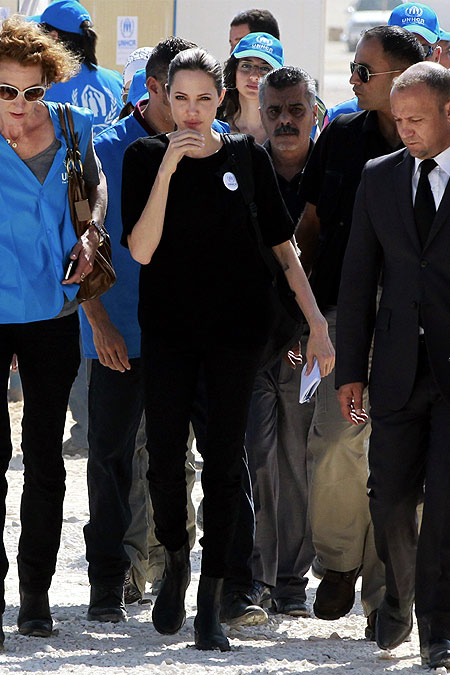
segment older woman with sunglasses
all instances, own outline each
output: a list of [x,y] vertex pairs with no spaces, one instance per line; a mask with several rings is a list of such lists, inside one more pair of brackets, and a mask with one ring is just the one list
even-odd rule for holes
[[262,124],[259,111],[258,84],[259,80],[272,70],[282,67],[284,63],[283,48],[279,40],[267,33],[260,32],[247,34],[235,47],[225,65],[224,76],[226,95],[219,114],[230,126],[231,133],[242,133],[251,134],[258,143],[264,143],[267,138],[267,134]]
[[[92,263],[99,240],[98,226],[93,222],[78,242],[71,221],[67,195],[66,150],[58,120],[57,105],[41,101],[51,83],[68,80],[78,68],[78,61],[36,25],[13,17],[4,21],[0,31],[0,161],[3,168],[0,195],[1,220],[0,226],[0,381],[2,400],[0,411],[0,527],[4,527],[7,484],[5,476],[12,453],[7,398],[9,367],[14,353],[18,356],[24,396],[22,447],[24,463],[24,486],[21,505],[21,531],[18,556],[20,607],[18,619],[19,632],[24,635],[49,636],[53,630],[48,595],[60,541],[65,478],[61,449],[68,396],[79,365],[78,321],[76,296],[79,282],[92,271]],[[102,222],[106,199],[92,145],[92,116],[89,111],[73,108],[73,116],[88,185],[93,217]],[[4,580],[9,566],[3,544],[0,548],[0,610],[4,610]],[[0,644],[5,637],[0,629]]]

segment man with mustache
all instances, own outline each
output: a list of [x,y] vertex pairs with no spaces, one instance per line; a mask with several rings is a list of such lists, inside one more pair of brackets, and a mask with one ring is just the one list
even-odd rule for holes
[[[314,556],[308,519],[308,493],[306,448],[307,432],[312,414],[312,405],[299,406],[300,366],[295,369],[295,359],[293,364],[283,358],[271,368],[260,372],[255,382],[247,429],[246,444],[252,477],[256,520],[256,531],[252,566],[254,579],[271,588],[272,608],[275,612],[298,616],[310,616],[305,604],[307,579],[305,575]],[[282,195],[292,218],[296,223],[305,205],[298,193],[304,167],[313,147],[310,135],[317,118],[315,80],[303,70],[292,67],[284,67],[271,72],[260,81],[259,88],[261,118],[268,137],[265,147],[272,159]]]

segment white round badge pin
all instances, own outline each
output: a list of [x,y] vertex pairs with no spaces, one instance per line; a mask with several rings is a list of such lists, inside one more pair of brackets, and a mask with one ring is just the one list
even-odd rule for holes
[[223,176],[223,182],[227,189],[234,191],[238,189],[238,183],[235,175],[231,172],[226,172]]

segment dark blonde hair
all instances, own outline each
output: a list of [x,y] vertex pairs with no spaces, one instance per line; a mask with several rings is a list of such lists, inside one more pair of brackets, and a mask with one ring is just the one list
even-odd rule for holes
[[43,75],[43,80],[46,84],[50,84],[67,81],[80,70],[80,59],[68,51],[62,44],[57,42],[51,35],[45,33],[36,23],[26,21],[18,15],[14,15],[4,21],[0,30],[0,61],[7,59],[13,60],[23,66],[41,65]]

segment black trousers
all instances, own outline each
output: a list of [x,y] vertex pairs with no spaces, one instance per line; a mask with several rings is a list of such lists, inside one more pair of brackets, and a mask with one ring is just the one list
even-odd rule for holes
[[[2,403],[0,409],[0,526],[3,532],[5,520],[5,501],[7,489],[6,473],[12,452],[7,397],[8,376],[12,356],[15,352],[18,356],[24,399],[24,408],[22,426],[22,446],[24,466],[24,485],[21,503],[21,534],[19,542],[18,567],[20,583],[27,592],[44,592],[48,590],[55,568],[61,533],[63,501],[65,490],[65,472],[62,454],[62,440],[70,390],[77,373],[80,359],[78,316],[76,312],[64,318],[21,324],[0,324],[0,392]],[[0,580],[4,581],[8,566],[3,540],[0,551]]]
[[[415,600],[420,633],[426,626],[430,636],[450,639],[450,406],[443,398],[432,375],[425,346],[420,347],[418,368],[413,392],[406,406],[400,410],[394,411],[372,406],[371,412],[372,426],[369,455],[370,476],[368,483],[376,546],[379,557],[386,564],[386,590],[392,597],[405,601]],[[416,509],[425,482],[425,491],[422,526],[418,537],[416,518]]]
[[140,359],[130,359],[131,369],[122,373],[104,366],[96,359],[92,360],[89,384],[89,455],[87,473],[90,519],[84,528],[89,579],[91,584],[103,584],[113,586],[122,584],[130,563],[123,541],[131,519],[129,496],[132,479],[132,462],[135,449],[136,436],[143,413],[144,401]]
[[[253,551],[255,531],[255,518],[252,489],[247,453],[245,447],[242,460],[241,481],[241,487],[239,499],[239,507],[233,542],[229,556],[228,575],[224,581],[224,594],[235,591],[247,592],[251,589],[253,580],[251,561]],[[201,368],[197,385],[196,394],[192,410],[191,420],[194,430],[197,449],[203,457],[205,453],[207,429],[207,402],[205,377],[203,368]]]
[[204,368],[207,400],[208,404],[206,438],[204,443],[202,481],[204,497],[204,535],[201,541],[203,548],[202,573],[208,576],[220,578],[228,575],[230,550],[232,546],[239,506],[244,439],[253,382],[256,375],[259,353],[230,348],[209,339],[185,340],[182,334],[178,343],[170,343],[144,332],[142,338],[142,354],[145,385],[145,403],[149,457],[149,481],[157,538],[168,550],[178,550],[186,540],[186,485],[184,468],[190,417],[200,369]]

